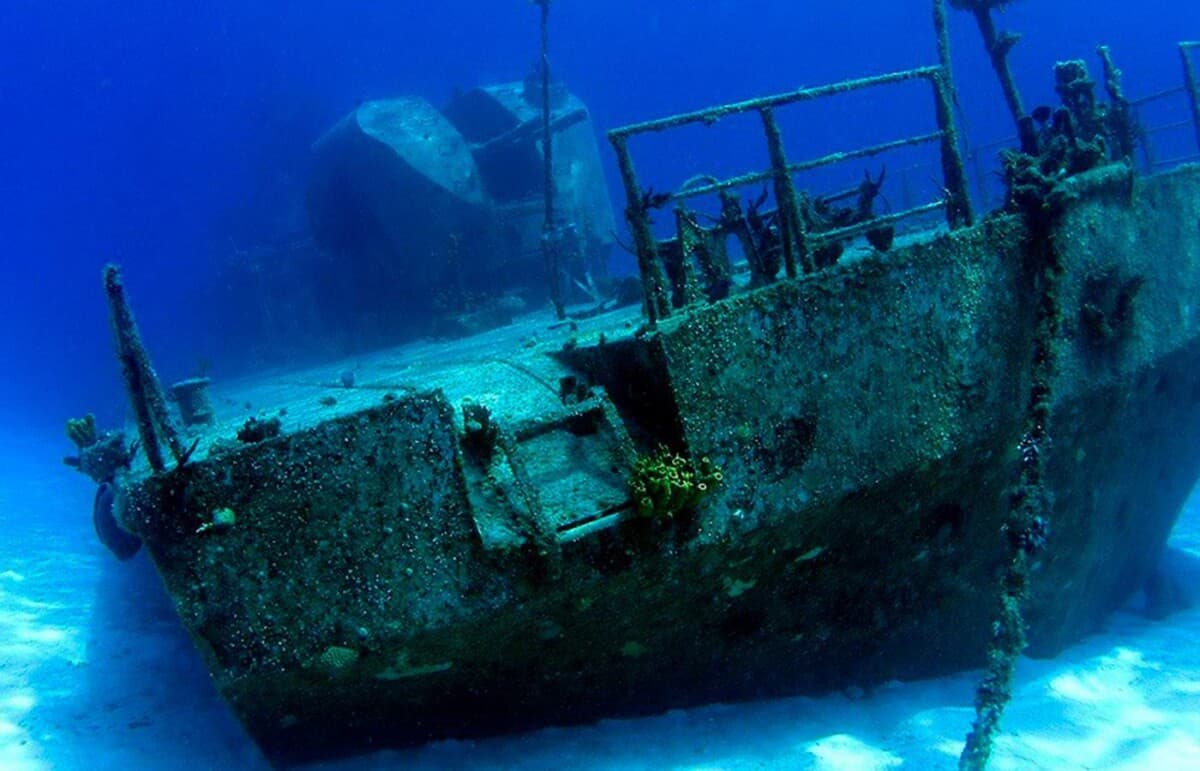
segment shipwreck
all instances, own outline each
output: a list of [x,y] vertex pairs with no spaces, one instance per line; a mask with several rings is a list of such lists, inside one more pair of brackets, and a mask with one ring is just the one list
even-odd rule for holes
[[[352,373],[329,366],[225,386],[245,410],[203,396],[207,383],[188,383],[172,398],[156,382],[115,267],[105,272],[120,357],[136,419],[137,447],[83,419],[70,423],[79,467],[103,483],[96,514],[108,533],[141,540],[224,698],[271,758],[284,762],[402,743],[652,712],[684,705],[834,689],[987,666],[964,766],[983,766],[1019,651],[1048,657],[1091,631],[1150,576],[1200,464],[1200,165],[1146,174],[1134,156],[1140,135],[1108,49],[1100,50],[1106,100],[1081,61],[1061,62],[1054,73],[1062,105],[1026,112],[1006,70],[1009,45],[990,44],[1018,135],[1004,155],[1006,202],[985,215],[972,202],[956,122],[943,0],[935,0],[938,57],[934,65],[721,105],[609,131],[627,197],[625,213],[640,269],[640,305],[603,304],[577,315],[551,287],[555,307],[458,340],[419,340],[359,358]],[[800,162],[791,158],[776,115],[795,103],[915,82],[929,85],[929,132]],[[738,116],[757,117],[770,167],[723,180],[699,175],[674,191],[643,188],[634,165],[639,136]],[[800,172],[925,142],[937,152],[941,195],[898,212],[875,213],[880,177],[822,196],[797,188]],[[460,104],[504,118],[493,127],[507,154],[547,149],[555,116],[509,115],[504,90],[478,92]],[[1186,98],[1200,142],[1194,43],[1182,43]],[[484,188],[472,187],[442,211],[479,212]],[[995,2],[951,2],[977,15],[986,38]],[[521,188],[552,205],[550,174]],[[706,197],[720,213],[700,218],[690,203]],[[523,224],[522,255],[542,247]],[[172,413],[171,400],[192,406],[185,425]]]

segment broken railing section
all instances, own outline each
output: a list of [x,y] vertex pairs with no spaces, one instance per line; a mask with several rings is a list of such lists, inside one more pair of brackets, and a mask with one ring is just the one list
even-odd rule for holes
[[[1097,46],[1097,52],[1103,69],[1104,85],[1109,101],[1104,107],[1108,114],[1104,121],[1111,126],[1108,136],[1110,160],[1132,159],[1140,154],[1142,169],[1147,173],[1200,159],[1200,152],[1165,158],[1158,157],[1153,136],[1164,132],[1193,129],[1200,150],[1200,116],[1196,109],[1196,71],[1188,53],[1189,49],[1200,48],[1200,42],[1184,42],[1179,44],[1184,67],[1184,83],[1134,98],[1128,98],[1124,91],[1121,70],[1115,66],[1110,49],[1105,45]],[[1188,95],[1190,104],[1187,117],[1149,125],[1140,115],[1146,106],[1174,98],[1181,94]],[[967,156],[973,167],[975,183],[980,184],[985,180],[980,158],[990,153],[1006,150],[1021,141],[1016,135],[1010,135],[994,141],[969,147]],[[1047,128],[1053,128],[1053,110],[1047,106],[1040,106],[1030,116],[1036,128],[1033,140],[1034,156],[1042,151]],[[977,200],[988,201],[987,188],[980,186]]]
[[1110,152],[1117,157],[1129,160],[1133,159],[1137,135],[1137,128],[1133,120],[1132,107],[1124,91],[1122,80],[1123,74],[1113,61],[1110,49],[1107,45],[1099,45],[1096,50],[1102,64],[1105,91],[1109,98],[1109,120],[1112,139],[1115,145]]
[[117,356],[121,366],[123,380],[134,412],[142,448],[153,472],[162,472],[166,467],[161,445],[166,445],[178,465],[184,465],[196,446],[196,441],[189,447],[184,446],[170,418],[165,394],[144,347],[124,289],[119,267],[110,264],[105,266],[103,274],[105,292],[110,306],[110,316]]
[[[751,286],[773,281],[782,266],[788,278],[813,272],[829,262],[821,250],[862,234],[880,234],[901,219],[943,209],[951,228],[970,224],[973,218],[953,114],[953,101],[948,60],[939,65],[912,69],[722,105],[610,130],[609,138],[615,150],[627,198],[626,211],[643,284],[645,310],[650,324],[670,315],[671,310],[700,301],[720,299],[729,290],[730,265],[724,242],[729,235],[739,239],[751,271]],[[774,111],[779,107],[857,90],[924,79],[932,86],[938,130],[797,163],[788,160]],[[757,111],[762,121],[771,169],[724,179],[697,176],[673,193],[658,193],[640,186],[628,145],[629,137],[697,124],[712,125],[727,117]],[[869,205],[882,181],[869,178],[850,191],[812,199],[795,189],[794,174],[849,160],[869,157],[902,147],[939,141],[942,160],[944,196],[930,203],[884,216],[872,216]],[[694,214],[677,203],[676,216],[677,238],[658,241],[651,230],[651,211],[669,203],[717,193],[721,200],[721,216],[715,228],[702,227]],[[766,197],[744,209],[732,189],[772,181],[775,202],[774,227],[763,227],[769,214],[759,211]],[[820,230],[809,225],[820,221],[821,209],[837,199],[858,196],[860,217],[848,224],[837,222]]]
[[[951,7],[971,13],[975,19],[984,43],[984,48],[998,80],[1007,106],[1014,121],[1022,152],[1033,154],[1037,152],[1033,122],[1030,115],[1025,111],[1020,94],[1008,62],[1008,55],[1021,37],[1018,33],[997,29],[992,11],[1002,11],[1012,0],[949,0]],[[942,0],[935,0],[935,13],[939,13]]]
[[[1131,100],[1132,122],[1137,128],[1137,136],[1142,152],[1143,165],[1149,173],[1159,168],[1175,166],[1184,163],[1200,160],[1200,76],[1197,72],[1194,49],[1200,49],[1200,42],[1185,42],[1178,43],[1183,73],[1183,84]],[[1188,114],[1186,118],[1153,125],[1146,125],[1140,118],[1141,109],[1147,105],[1175,96],[1182,93],[1188,98]],[[1162,132],[1175,131],[1189,128],[1193,131],[1198,152],[1164,159],[1158,157],[1154,145],[1153,136]]]
[[1195,124],[1190,114],[1182,119],[1148,125],[1141,117],[1142,109],[1148,105],[1178,95],[1186,93],[1187,89],[1181,85],[1149,94],[1130,100],[1133,121],[1137,128],[1138,147],[1140,151],[1142,167],[1146,173],[1152,173],[1157,169],[1169,167],[1200,159],[1200,153],[1193,153],[1180,156],[1163,158],[1159,157],[1156,146],[1155,136],[1161,133],[1191,129]]
[[[1114,155],[1118,158],[1133,158],[1135,145],[1140,141],[1147,169],[1191,161],[1200,156],[1189,156],[1163,161],[1155,159],[1149,136],[1159,131],[1182,128],[1190,123],[1194,128],[1197,144],[1200,149],[1200,81],[1192,51],[1200,46],[1200,42],[1186,41],[1179,44],[1185,84],[1183,89],[1170,89],[1135,100],[1127,100],[1121,86],[1121,73],[1114,65],[1107,46],[1099,46],[1097,52],[1102,61],[1106,88],[1114,125],[1127,127],[1125,131],[1116,133],[1112,138],[1117,145]],[[976,20],[983,42],[1016,128],[1019,147],[1023,154],[1034,156],[1043,151],[1037,109],[1032,114],[1026,111],[1008,61],[1008,56],[1021,37],[1018,33],[997,29],[994,13],[1004,10],[1013,0],[947,0],[952,7],[971,13]],[[1190,106],[1190,120],[1143,128],[1137,118],[1137,109],[1149,103],[1181,91],[1186,92]],[[944,0],[934,0],[935,23],[939,32],[939,50],[948,45],[945,37]],[[940,50],[944,63],[949,56]]]

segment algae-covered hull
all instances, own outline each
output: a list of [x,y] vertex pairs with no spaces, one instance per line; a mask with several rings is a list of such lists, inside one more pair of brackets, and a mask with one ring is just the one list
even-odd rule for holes
[[[248,443],[233,440],[244,413],[207,428],[190,462],[164,473],[141,475],[126,487],[122,521],[141,537],[224,696],[267,752],[281,759],[736,699],[876,683],[979,666],[991,637],[996,586],[1007,552],[1002,532],[1020,457],[1041,280],[1028,255],[1040,247],[1019,217],[996,216],[974,227],[938,234],[672,316],[648,331],[635,313],[614,312],[564,328],[539,317],[456,344],[416,344],[360,360],[353,388],[326,372],[297,373],[248,385],[236,395],[281,420],[282,433]],[[1059,259],[1050,446],[1040,448],[1051,507],[1045,546],[1035,558],[1027,617],[1034,654],[1049,655],[1092,629],[1149,574],[1200,466],[1200,322],[1191,306],[1200,291],[1200,168],[1135,181],[1118,166],[1071,179],[1071,200],[1049,234]],[[633,501],[630,488],[669,468],[677,454],[695,486],[686,501]]]

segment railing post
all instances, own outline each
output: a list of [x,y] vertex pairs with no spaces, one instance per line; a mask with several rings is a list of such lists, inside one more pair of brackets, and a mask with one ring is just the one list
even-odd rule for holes
[[[1024,110],[1020,94],[1008,62],[1008,55],[1019,39],[1019,35],[1006,32],[997,32],[992,12],[1004,4],[994,0],[968,0],[954,4],[958,8],[971,12],[975,18],[989,59],[998,78],[1005,101],[1014,120],[1021,151],[1034,156],[1038,153],[1037,138],[1033,121]],[[942,32],[945,28],[945,11],[944,0],[934,0],[934,15],[939,37],[939,48],[945,48],[948,54],[948,42],[943,47],[942,40],[949,37]],[[948,67],[948,58],[943,63],[943,67]]]
[[953,113],[953,98],[948,80],[949,71],[944,69],[930,78],[934,93],[937,124],[941,133],[940,152],[946,198],[946,216],[948,224],[952,229],[973,224],[974,218],[968,191],[963,160],[959,150],[959,139]]
[[953,110],[955,98],[951,62],[950,45],[945,0],[933,0],[933,14],[940,71],[932,80],[935,99],[936,120],[941,134],[941,159],[944,181],[948,196],[946,211],[947,220],[951,228],[973,224],[973,215],[967,186],[966,177]]
[[[939,64],[943,69],[949,72],[951,65],[950,43],[945,0],[933,0],[933,18]],[[950,88],[953,93],[953,86],[951,81]]]
[[790,173],[779,127],[771,107],[764,107],[759,110],[763,122],[774,179],[775,196],[780,218],[780,228],[786,274],[790,279],[797,276],[797,256],[804,273],[813,273],[815,267],[808,249],[806,229],[801,216],[795,187]]
[[627,144],[627,137],[620,133],[610,132],[609,138],[617,156],[619,168],[627,197],[626,216],[633,238],[644,295],[644,307],[649,324],[653,326],[659,318],[666,318],[670,313],[670,306],[665,293],[665,277],[658,261],[656,242],[651,230],[649,217],[638,182]]
[[1136,147],[1137,130],[1131,106],[1123,90],[1121,70],[1115,66],[1109,47],[1101,44],[1096,50],[1102,64],[1105,90],[1109,98],[1110,108],[1109,131],[1116,136],[1117,152],[1133,166]]
[[1191,109],[1192,117],[1198,148],[1200,148],[1200,80],[1190,56],[1189,49],[1200,48],[1200,42],[1180,42],[1179,47],[1184,75],[1185,84]]

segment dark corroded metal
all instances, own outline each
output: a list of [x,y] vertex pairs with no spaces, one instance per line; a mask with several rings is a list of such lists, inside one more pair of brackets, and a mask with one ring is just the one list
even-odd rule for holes
[[704,293],[709,300],[717,300],[728,296],[732,281],[733,270],[728,253],[726,239],[727,233],[722,223],[713,228],[705,228],[699,224],[695,213],[686,211],[683,207],[678,207],[676,211],[677,225],[681,250],[685,260],[695,259],[701,274]]
[[185,462],[190,452],[183,444],[170,418],[164,392],[145,349],[125,291],[119,267],[109,264],[104,267],[103,274],[104,287],[110,308],[110,316],[116,350],[131,407],[134,412],[143,450],[153,472],[165,471],[165,463],[161,448],[164,442],[179,466]]
[[1186,89],[1188,96],[1196,135],[1197,145],[1200,146],[1200,79],[1190,55],[1192,49],[1200,48],[1200,42],[1193,41],[1179,43],[1179,48],[1182,61]]
[[945,0],[933,0],[933,19],[939,64],[946,70],[948,78],[947,82],[953,94],[953,83],[949,80],[951,63],[950,42]]
[[779,127],[771,108],[765,107],[760,110],[772,169],[775,196],[779,212],[780,232],[782,243],[786,275],[790,278],[796,278],[798,260],[804,273],[814,273],[815,266],[805,243],[805,228],[800,213],[794,182],[790,173]]
[[608,136],[617,156],[619,168],[626,192],[627,202],[625,213],[632,235],[643,286],[644,307],[649,325],[654,325],[659,318],[669,315],[669,305],[665,292],[665,279],[658,260],[656,243],[651,230],[648,210],[643,198],[627,143],[626,135],[611,131]]
[[[1031,250],[1046,241],[1063,251],[1058,303],[1069,315],[1061,332],[1049,425],[1074,426],[1069,450],[1086,464],[1046,455],[1045,484],[1055,494],[1052,553],[1030,576],[1029,653],[1049,658],[1091,632],[1151,574],[1200,468],[1200,405],[1188,396],[1200,385],[1200,330],[1190,324],[1162,324],[1200,285],[1200,229],[1178,225],[1200,219],[1200,166],[1140,180],[1130,191],[1126,169],[1099,169],[1072,178],[1063,216],[1037,241],[1022,218],[1001,212],[983,226],[904,239],[884,258],[861,259],[688,312],[685,323],[662,323],[655,335],[636,336],[622,312],[579,321],[576,343],[549,357],[550,345],[526,346],[543,325],[534,317],[488,336],[488,358],[470,354],[479,343],[381,352],[333,405],[314,412],[312,384],[328,378],[328,367],[263,377],[276,401],[261,408],[286,416],[277,440],[229,446],[229,421],[202,429],[202,452],[186,474],[151,474],[140,464],[127,475],[118,522],[140,537],[218,689],[274,764],[283,767],[403,744],[515,730],[513,716],[529,729],[722,701],[821,693],[859,683],[977,669],[995,615],[986,592],[996,581],[1013,496],[1017,440],[1024,432],[1043,273]],[[666,441],[680,456],[720,459],[723,480],[686,516],[648,521],[636,514],[627,485],[639,448]],[[1098,275],[1109,292],[1138,291],[1130,310],[1104,329],[1075,319]],[[196,533],[224,505],[236,510],[235,526]],[[729,632],[765,608],[771,618],[747,634]],[[491,416],[465,407],[468,399],[497,406]]]
[[1126,97],[1122,83],[1122,71],[1115,65],[1109,46],[1101,45],[1097,47],[1097,53],[1102,63],[1105,89],[1110,101],[1110,128],[1117,145],[1116,149],[1120,158],[1132,161],[1138,133],[1135,123],[1131,105]]
[[947,70],[933,79],[933,88],[937,121],[941,134],[941,161],[946,197],[946,218],[951,228],[971,225],[974,220],[968,192],[965,169],[959,149],[958,135],[953,115],[953,98],[946,75]]
[[946,216],[951,228],[972,224],[973,218],[954,112],[955,93],[953,84],[948,27],[944,0],[934,0],[933,12],[939,62],[939,73],[932,78],[935,101],[936,120],[941,134],[941,161],[947,196]]
[[751,286],[756,287],[770,282],[774,277],[762,274],[761,267],[763,263],[757,242],[750,232],[744,211],[736,196],[728,190],[721,190],[719,194],[721,201],[721,214],[723,226],[737,238],[751,272]]

